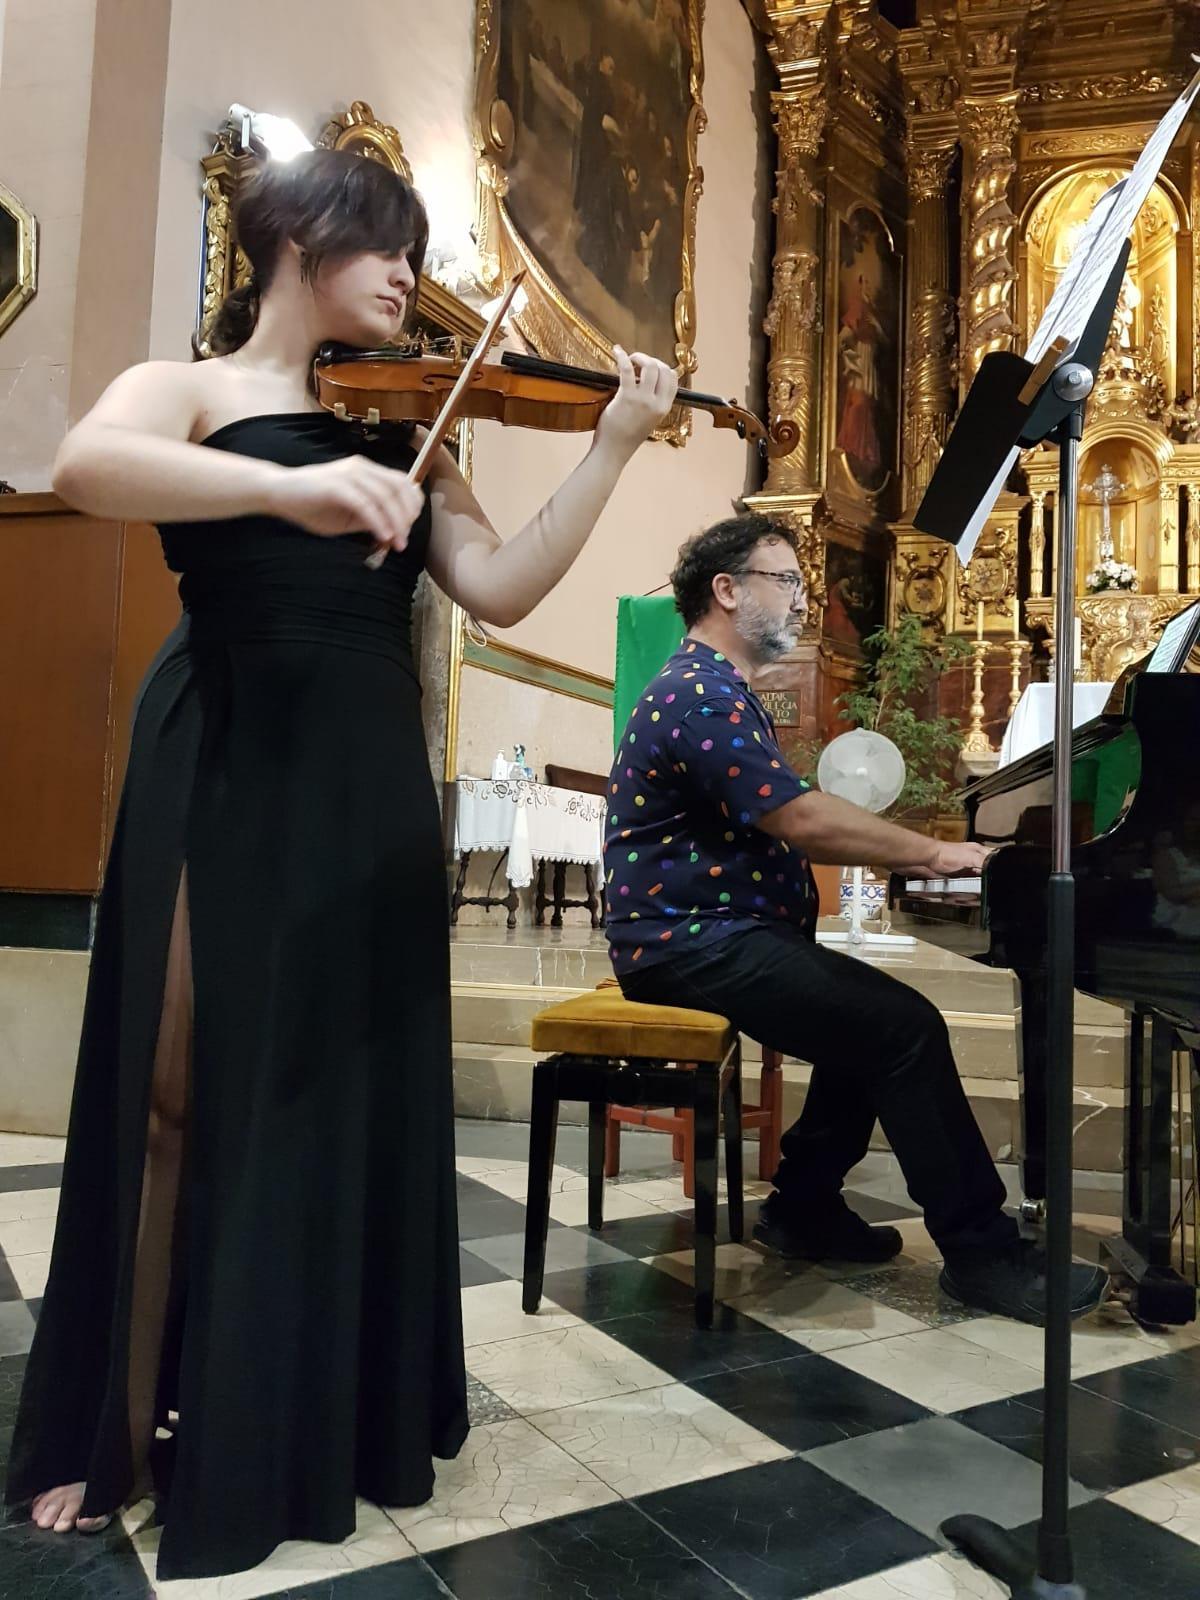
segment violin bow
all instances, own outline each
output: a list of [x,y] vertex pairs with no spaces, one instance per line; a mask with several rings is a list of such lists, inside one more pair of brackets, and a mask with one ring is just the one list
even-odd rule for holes
[[[458,413],[463,397],[499,334],[501,326],[526,275],[526,269],[522,268],[514,275],[436,418],[429,428],[427,436],[407,474],[410,481],[419,485],[426,475],[435,452],[443,442],[458,419]],[[374,571],[381,567],[389,552],[389,547],[373,551],[364,563]]]

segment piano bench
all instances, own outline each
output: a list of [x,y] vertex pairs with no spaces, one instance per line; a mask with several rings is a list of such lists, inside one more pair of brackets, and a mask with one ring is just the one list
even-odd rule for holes
[[559,1104],[563,1099],[589,1103],[588,1226],[602,1229],[604,1172],[610,1107],[685,1107],[691,1117],[694,1148],[696,1322],[704,1328],[713,1324],[719,1127],[723,1109],[731,1239],[741,1241],[743,1230],[741,1078],[741,1038],[725,1017],[704,1011],[629,1002],[613,983],[545,1009],[534,1018],[530,1037],[534,1051],[546,1057],[534,1065],[522,1305],[529,1315],[537,1311],[542,1293]]

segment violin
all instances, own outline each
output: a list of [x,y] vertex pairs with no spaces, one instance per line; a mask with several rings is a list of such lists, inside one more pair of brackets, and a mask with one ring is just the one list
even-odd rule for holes
[[[598,372],[506,351],[499,361],[478,363],[458,397],[455,416],[498,421],[504,425],[558,432],[591,432],[619,387],[618,374]],[[366,422],[435,422],[469,364],[468,358],[408,353],[395,349],[360,351],[337,346],[321,350],[313,367],[319,403],[342,418]],[[756,444],[763,455],[772,458],[788,454],[799,441],[799,428],[791,418],[781,418],[768,429],[754,412],[719,397],[680,388],[674,404],[709,413],[715,427],[735,430],[740,437]]]
[[[458,418],[488,418],[513,425],[556,431],[590,431],[619,387],[619,378],[506,352],[499,364],[485,361],[527,271],[522,268],[510,281],[476,345],[462,360],[389,349],[365,352],[335,348],[319,353],[313,368],[318,401],[341,419],[362,420],[370,427],[385,421],[428,423],[428,431],[406,476],[419,485],[430,469],[434,454]],[[764,453],[784,454],[798,443],[798,427],[789,420],[780,421],[770,433],[756,416],[733,403],[680,390],[675,401],[709,410],[716,426],[736,428],[742,438],[754,438]],[[372,552],[365,564],[377,571],[387,555],[386,549]]]

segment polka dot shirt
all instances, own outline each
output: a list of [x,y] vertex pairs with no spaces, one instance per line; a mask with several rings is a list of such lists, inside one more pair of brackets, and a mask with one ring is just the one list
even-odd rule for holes
[[726,657],[698,641],[686,639],[633,709],[610,776],[605,837],[606,909],[611,958],[618,975],[678,955],[764,923],[788,922],[810,935],[815,927],[817,896],[806,857],[754,826],[758,820],[806,791],[807,787],[787,764],[778,745],[773,722],[741,673]]

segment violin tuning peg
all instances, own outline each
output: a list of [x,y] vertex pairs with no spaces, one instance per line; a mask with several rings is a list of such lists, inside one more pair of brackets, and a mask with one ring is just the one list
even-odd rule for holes
[[376,426],[381,422],[380,410],[373,406],[367,409],[366,418],[367,425]]
[[342,402],[337,402],[334,406],[333,410],[336,418],[341,421],[348,421],[349,417],[346,405]]

